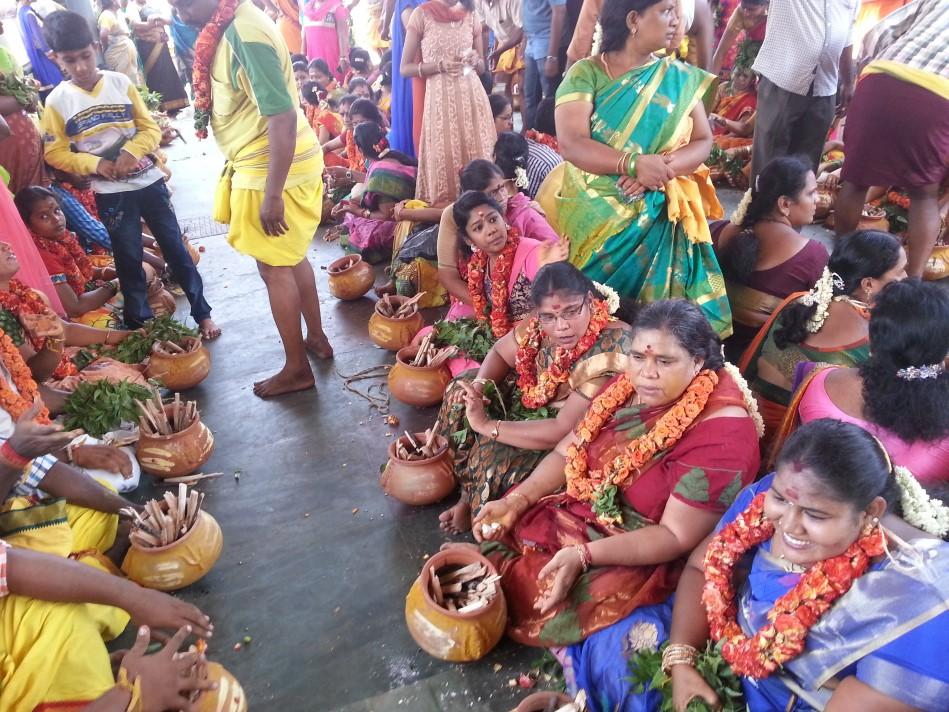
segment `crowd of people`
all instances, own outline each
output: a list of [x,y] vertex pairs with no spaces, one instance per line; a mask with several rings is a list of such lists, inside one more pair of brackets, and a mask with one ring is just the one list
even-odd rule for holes
[[[432,525],[473,539],[499,570],[509,613],[507,634],[521,644],[553,649],[572,693],[584,690],[595,712],[648,710],[722,701],[706,660],[718,654],[734,673],[749,709],[942,709],[949,696],[949,669],[938,646],[949,625],[949,506],[949,295],[930,266],[946,232],[949,98],[949,15],[940,0],[853,3],[849,0],[386,0],[363,7],[337,0],[170,0],[170,16],[141,1],[101,0],[97,18],[64,10],[41,16],[23,0],[18,17],[32,63],[32,80],[9,54],[0,53],[0,160],[9,190],[0,192],[0,484],[0,604],[3,708],[25,712],[66,703],[92,710],[186,709],[183,697],[208,684],[188,673],[197,653],[174,657],[186,634],[209,635],[211,622],[197,609],[114,576],[129,541],[118,510],[136,506],[72,466],[119,467],[109,447],[67,447],[76,434],[54,424],[79,346],[118,344],[167,308],[166,287],[182,293],[203,339],[218,337],[195,258],[178,227],[160,147],[166,118],[193,102],[196,134],[214,139],[227,162],[214,196],[214,219],[227,225],[230,246],[256,261],[286,356],[282,368],[253,387],[262,399],[313,388],[311,357],[333,359],[307,251],[317,232],[386,272],[375,293],[418,297],[420,307],[448,307],[434,325],[417,336],[459,349],[433,429],[450,443],[460,497]],[[162,652],[146,656],[147,626],[113,675],[104,646],[132,617],[138,624],[179,631]],[[652,652],[670,685],[636,686],[635,671]],[[835,232],[831,250],[800,231],[829,215]],[[714,182],[741,187],[744,196],[727,221]],[[36,673],[51,645],[70,651],[36,684]]]

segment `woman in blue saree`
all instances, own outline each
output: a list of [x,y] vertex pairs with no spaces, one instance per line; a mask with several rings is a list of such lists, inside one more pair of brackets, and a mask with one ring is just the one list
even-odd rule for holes
[[698,303],[721,338],[731,335],[731,316],[721,272],[713,251],[706,219],[723,214],[703,163],[712,148],[712,136],[701,99],[715,77],[671,57],[659,58],[653,54],[666,46],[677,25],[675,0],[605,0],[601,24],[603,28],[602,53],[574,64],[557,91],[556,126],[561,152],[567,162],[548,176],[537,197],[557,232],[571,237],[571,262],[591,278],[617,290],[622,296],[649,302],[680,296]]
[[743,491],[721,521],[714,535],[694,552],[678,586],[675,601],[643,609],[569,649],[568,657],[578,686],[588,690],[594,712],[642,712],[659,708],[658,692],[633,693],[628,680],[630,654],[669,639],[667,651],[675,710],[681,710],[696,696],[714,705],[716,696],[689,662],[690,650],[703,649],[710,636],[709,615],[702,596],[716,610],[716,567],[705,557],[746,523],[755,507],[761,507],[775,533],[751,548],[743,559],[744,573],[735,577],[737,622],[746,637],[766,626],[776,601],[800,584],[802,572],[852,549],[856,541],[885,536],[889,542],[845,591],[807,631],[803,651],[787,660],[770,675],[756,677],[748,671],[739,678],[750,710],[833,711],[864,709],[885,712],[945,710],[949,694],[949,664],[944,651],[949,631],[949,545],[885,513],[912,500],[915,514],[929,508],[903,490],[883,446],[867,432],[849,423],[826,419],[813,421],[795,432],[781,452],[776,472]]
[[57,85],[63,80],[63,76],[56,64],[48,58],[49,48],[43,36],[42,23],[39,16],[32,7],[32,0],[20,0],[17,15],[20,31],[24,46],[31,64],[33,75],[40,85],[40,93],[43,98]]
[[[389,142],[392,148],[412,157],[416,157],[416,140],[413,127],[414,115],[414,101],[418,99],[414,95],[424,90],[424,82],[418,79],[404,77],[396,70],[392,75]],[[391,16],[391,50],[393,58],[401,58],[405,39],[405,25],[413,9],[421,4],[422,0],[386,0],[387,7],[393,8],[390,13],[384,14],[384,18]],[[416,91],[415,84],[419,85],[420,89]]]

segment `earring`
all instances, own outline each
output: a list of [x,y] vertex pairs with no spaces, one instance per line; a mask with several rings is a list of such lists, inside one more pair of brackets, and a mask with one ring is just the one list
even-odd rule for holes
[[869,287],[865,287],[864,289],[865,293],[865,302],[870,303],[872,298],[871,293]]

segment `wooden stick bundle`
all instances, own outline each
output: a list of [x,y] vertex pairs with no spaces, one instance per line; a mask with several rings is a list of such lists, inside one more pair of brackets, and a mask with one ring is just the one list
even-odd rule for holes
[[438,440],[435,435],[440,422],[436,421],[435,425],[430,429],[425,431],[425,438],[424,442],[417,441],[415,437],[407,431],[404,431],[404,436],[397,441],[396,450],[396,454],[399,459],[407,461],[417,461],[431,458],[435,453],[436,446],[438,445]]
[[151,500],[144,505],[144,514],[130,508],[125,508],[119,511],[132,519],[132,530],[129,535],[131,541],[145,548],[165,546],[183,537],[195,524],[203,504],[204,494],[193,490],[189,494],[186,483],[179,483],[177,496],[167,491],[161,500]]
[[341,260],[340,263],[327,269],[330,274],[337,274],[351,268],[360,258],[356,255],[352,255],[345,260]]
[[169,435],[182,431],[192,424],[200,416],[195,401],[182,402],[180,395],[176,393],[171,405],[171,413],[167,411],[159,395],[156,392],[151,400],[138,402],[140,413],[139,423],[141,431],[150,435]]
[[439,348],[433,345],[434,331],[427,334],[423,339],[416,354],[411,363],[411,365],[419,367],[438,367],[457,354],[457,346],[450,346]]
[[201,341],[195,338],[183,337],[180,345],[168,340],[156,342],[152,345],[152,352],[154,353],[171,356],[180,354],[191,353],[198,350],[201,346]]
[[489,575],[487,567],[478,562],[465,566],[446,566],[433,572],[430,581],[430,594],[436,602],[447,610],[463,613],[475,611],[486,607],[498,593],[497,583],[500,579],[500,575]]
[[406,300],[403,304],[399,305],[392,299],[392,295],[385,295],[375,304],[375,310],[381,315],[390,318],[401,319],[408,318],[415,314],[418,310],[417,302],[426,294],[423,291]]

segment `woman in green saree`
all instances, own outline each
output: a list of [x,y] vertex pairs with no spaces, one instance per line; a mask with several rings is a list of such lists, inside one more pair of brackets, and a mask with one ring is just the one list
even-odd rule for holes
[[571,237],[571,262],[591,278],[617,290],[621,296],[648,302],[680,296],[698,303],[721,338],[731,335],[731,316],[722,275],[713,251],[706,218],[723,214],[703,163],[712,148],[712,136],[701,100],[714,76],[669,57],[659,59],[652,54],[666,47],[677,25],[675,0],[605,0],[601,24],[603,28],[602,52],[571,67],[557,93],[556,124],[561,151],[567,163],[550,174],[537,197],[558,233]]

